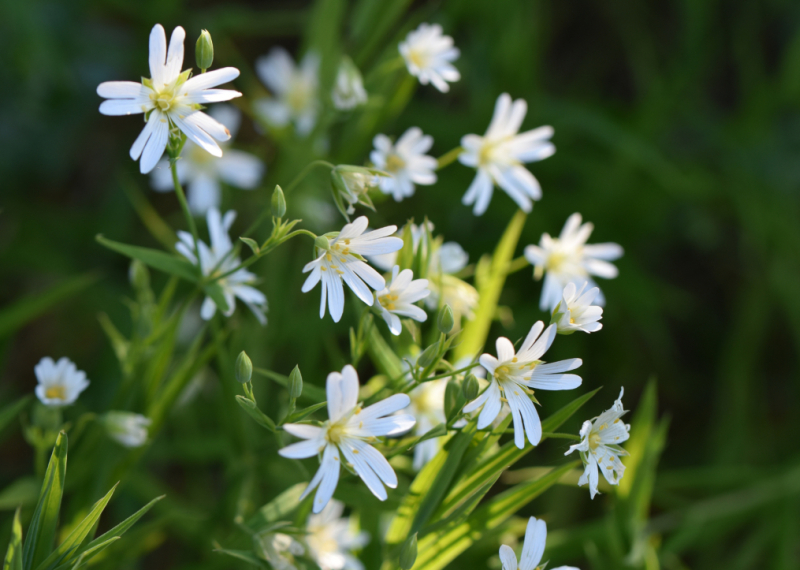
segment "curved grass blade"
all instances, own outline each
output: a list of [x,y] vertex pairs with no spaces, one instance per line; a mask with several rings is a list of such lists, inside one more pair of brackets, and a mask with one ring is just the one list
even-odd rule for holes
[[23,570],[22,553],[22,530],[20,522],[20,509],[18,508],[15,513],[12,525],[12,533],[3,566],[3,570]]

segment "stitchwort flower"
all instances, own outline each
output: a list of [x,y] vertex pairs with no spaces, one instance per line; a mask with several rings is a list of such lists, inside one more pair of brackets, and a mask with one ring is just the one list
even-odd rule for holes
[[350,110],[367,102],[368,96],[364,88],[361,73],[349,57],[344,57],[341,62],[338,70],[335,84],[331,95],[334,106],[337,110]]
[[389,176],[380,176],[378,180],[379,188],[386,194],[391,194],[398,203],[402,198],[413,196],[415,189],[415,184],[428,185],[434,184],[437,179],[435,172],[437,165],[436,159],[425,154],[429,151],[433,143],[433,138],[429,135],[423,135],[422,130],[417,127],[411,127],[393,144],[386,135],[380,134],[376,135],[373,141],[375,148],[370,155],[370,159],[376,168],[386,172]]
[[150,419],[139,414],[121,411],[110,411],[104,415],[103,422],[110,437],[122,446],[132,448],[140,447],[146,443],[148,436],[148,429],[151,423]]
[[[546,565],[539,566],[544,552],[546,542],[547,532],[546,523],[542,520],[530,516],[526,529],[521,556],[518,563],[513,549],[506,545],[500,545],[499,554],[502,566],[502,570],[538,570]],[[575,567],[561,566],[552,570],[579,570]]]
[[404,41],[399,44],[399,50],[405,62],[410,74],[418,78],[421,84],[426,85],[431,82],[440,92],[449,92],[449,82],[454,82],[460,80],[460,73],[451,63],[460,57],[460,52],[453,44],[453,39],[449,36],[443,35],[442,27],[437,24],[422,23],[416,30],[410,32]]
[[353,532],[351,519],[343,517],[344,504],[333,498],[320,513],[310,515],[306,527],[306,541],[310,556],[322,570],[364,570],[363,564],[350,551],[363,548],[369,541],[369,534],[365,532]]
[[317,489],[313,504],[313,513],[320,513],[331,498],[338,483],[342,455],[375,496],[382,501],[388,497],[385,487],[396,488],[397,480],[395,472],[381,453],[367,442],[375,437],[400,435],[414,427],[415,419],[409,415],[391,415],[409,405],[409,395],[397,394],[363,409],[358,402],[359,383],[357,373],[351,365],[346,365],[341,373],[333,372],[327,376],[326,389],[329,418],[321,427],[304,424],[284,424],[284,429],[289,433],[305,440],[288,446],[278,451],[283,457],[299,459],[321,454],[320,467],[301,496],[301,500],[313,490]]
[[271,126],[283,127],[293,122],[298,135],[305,136],[312,131],[316,123],[319,110],[319,72],[320,58],[315,52],[307,52],[298,67],[285,49],[278,47],[271,49],[269,54],[258,59],[255,65],[260,80],[271,90],[273,97],[255,102],[255,108]]
[[579,330],[588,333],[599,331],[602,327],[602,323],[597,322],[602,318],[603,308],[592,304],[599,293],[597,286],[585,292],[587,282],[585,282],[578,291],[574,282],[569,282],[564,289],[561,302],[554,309],[551,323],[556,323],[559,334],[571,334]]
[[187,138],[212,155],[218,157],[222,156],[222,151],[216,141],[226,141],[231,137],[227,128],[200,110],[202,105],[225,101],[241,96],[237,91],[213,88],[231,81],[240,75],[238,69],[228,67],[191,77],[191,69],[181,72],[184,56],[185,31],[181,26],[174,29],[167,51],[166,35],[162,26],[158,24],[151,30],[149,48],[149,63],[151,78],[143,79],[141,83],[120,81],[106,82],[99,84],[97,94],[107,99],[100,106],[100,113],[107,115],[125,115],[145,113],[146,125],[130,149],[130,157],[136,161],[141,157],[140,170],[144,175],[154,168],[163,154],[169,139],[176,129],[184,133]]
[[399,266],[395,265],[392,271],[391,281],[380,291],[375,293],[381,315],[394,335],[400,335],[402,330],[400,317],[406,317],[421,322],[426,321],[427,315],[424,310],[413,304],[430,295],[427,279],[413,279],[413,273],[411,269],[400,270]]
[[66,357],[62,357],[55,363],[51,357],[45,357],[33,368],[38,382],[35,392],[40,401],[47,406],[59,407],[69,405],[75,402],[78,397],[89,385],[85,372],[78,370],[75,364]]

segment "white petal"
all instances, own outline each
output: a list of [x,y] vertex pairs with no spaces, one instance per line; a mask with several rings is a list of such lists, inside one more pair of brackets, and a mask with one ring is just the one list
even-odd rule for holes
[[356,406],[358,399],[359,382],[357,374],[355,370],[351,365],[346,365],[341,373],[333,372],[328,375],[326,382],[327,406],[331,422],[336,422],[352,410]]
[[531,517],[526,528],[526,533],[523,548],[520,559],[519,570],[534,570],[541,560],[545,548],[547,533],[546,523],[542,520],[538,520],[533,517]]
[[499,555],[501,562],[502,566],[502,570],[518,570],[517,560],[513,549],[506,545],[501,545],[499,551]]
[[283,427],[287,433],[305,439],[314,439],[322,436],[323,430],[321,427],[314,426],[306,424],[284,424]]
[[500,363],[512,360],[515,356],[515,352],[514,347],[510,340],[504,337],[500,337],[496,341],[497,358]]
[[358,475],[367,486],[372,493],[381,501],[385,501],[387,497],[387,493],[380,479],[367,462],[359,450],[354,448],[352,444],[361,441],[354,439],[348,439],[342,442],[341,449],[346,459],[353,467]]
[[486,402],[479,416],[477,425],[478,429],[483,429],[492,423],[500,412],[502,406],[500,389],[496,381],[493,380],[487,389],[488,395]]
[[140,173],[147,174],[154,168],[161,158],[163,154],[167,144],[169,136],[169,125],[166,119],[159,117],[153,129],[153,133],[149,138],[142,152],[140,163]]
[[[215,87],[232,81],[238,77],[240,73],[238,69],[231,67],[227,67],[200,74],[194,76],[183,84],[181,91],[191,93]],[[235,96],[241,96],[241,93],[235,92]]]
[[166,82],[165,67],[167,52],[166,35],[164,29],[160,24],[156,24],[151,31],[149,39],[149,65],[151,74],[151,78],[155,85],[161,86]]
[[340,468],[339,453],[337,448],[332,445],[328,445],[323,454],[323,458],[319,470],[322,474],[318,489],[314,499],[313,512],[318,514],[324,508],[332,497],[338,483]]
[[316,456],[325,445],[325,440],[321,438],[319,439],[309,439],[289,445],[279,450],[278,453],[283,457],[297,459],[312,457]]

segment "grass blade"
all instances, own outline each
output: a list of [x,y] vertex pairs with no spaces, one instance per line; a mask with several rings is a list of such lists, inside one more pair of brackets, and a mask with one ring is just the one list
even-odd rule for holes
[[22,570],[23,566],[22,545],[22,530],[20,522],[20,509],[18,508],[15,513],[12,526],[12,533],[3,566],[3,570]]

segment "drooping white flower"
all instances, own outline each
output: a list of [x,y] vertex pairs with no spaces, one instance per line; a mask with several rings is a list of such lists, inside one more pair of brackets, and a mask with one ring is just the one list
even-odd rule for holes
[[350,58],[345,57],[340,64],[337,74],[336,81],[331,95],[335,108],[339,110],[349,110],[354,108],[367,102],[368,96],[364,88],[361,74]]
[[390,176],[380,176],[378,182],[380,189],[386,194],[391,194],[396,201],[400,201],[405,197],[413,196],[415,189],[415,184],[426,185],[433,185],[437,179],[435,172],[438,160],[425,154],[429,151],[433,143],[433,138],[429,135],[423,135],[422,130],[417,127],[411,127],[393,144],[386,135],[381,134],[375,135],[374,142],[375,149],[370,153],[370,158],[375,167],[387,173]]
[[357,373],[351,365],[346,365],[341,373],[333,372],[328,375],[326,389],[329,418],[321,427],[304,424],[284,424],[284,429],[289,433],[305,440],[288,446],[278,451],[283,457],[299,459],[321,454],[320,468],[309,483],[300,500],[317,488],[313,504],[313,513],[320,513],[332,496],[339,479],[341,455],[348,462],[374,495],[383,502],[387,497],[385,486],[396,489],[397,479],[395,472],[381,453],[367,442],[375,437],[400,435],[414,427],[415,419],[409,415],[391,415],[409,405],[409,396],[405,394],[395,394],[364,409],[358,403],[359,383]]
[[498,98],[492,120],[484,136],[472,134],[463,136],[461,144],[464,150],[459,156],[459,161],[463,164],[477,169],[478,173],[461,201],[466,205],[474,204],[473,214],[480,215],[485,212],[490,202],[495,184],[502,188],[526,213],[531,211],[532,201],[541,199],[541,188],[539,182],[523,164],[542,160],[554,154],[555,148],[549,139],[553,134],[553,127],[545,126],[518,134],[527,111],[527,104],[522,98],[513,102],[509,94],[505,93]]
[[409,33],[404,41],[399,44],[399,50],[406,63],[409,73],[418,78],[421,84],[426,85],[431,82],[440,92],[449,92],[449,82],[454,82],[460,80],[460,73],[452,64],[460,55],[460,51],[454,46],[452,37],[443,35],[442,27],[437,24],[422,23],[417,29]]
[[[258,185],[265,170],[263,162],[251,154],[239,150],[228,148],[228,144],[220,144],[225,153],[218,159],[191,141],[187,141],[176,167],[179,181],[186,186],[187,199],[191,212],[197,216],[205,215],[210,208],[219,208],[221,203],[221,182],[245,190],[254,189]],[[208,114],[226,128],[234,138],[241,123],[241,113],[231,105],[216,105]],[[151,184],[156,191],[163,192],[174,191],[174,187],[169,162],[163,159],[151,173]]]
[[39,400],[45,405],[57,407],[69,405],[75,402],[78,397],[89,385],[85,372],[78,370],[75,364],[66,357],[62,357],[55,363],[51,357],[43,357],[34,368],[38,383],[35,392]]
[[105,414],[104,423],[109,436],[123,446],[133,448],[142,446],[146,443],[148,436],[148,429],[151,423],[150,419],[139,414],[121,411],[111,411]]
[[540,442],[542,433],[541,422],[531,398],[532,389],[553,390],[565,390],[577,388],[583,382],[578,375],[564,373],[580,367],[582,359],[575,358],[546,364],[540,359],[550,347],[556,335],[556,325],[551,325],[545,330],[542,320],[534,324],[517,353],[512,342],[503,336],[496,340],[497,357],[487,354],[482,354],[479,360],[491,379],[489,386],[479,397],[465,406],[463,412],[469,413],[483,407],[478,419],[477,429],[482,429],[491,424],[501,409],[503,396],[508,403],[513,419],[515,445],[520,449],[524,448],[525,435],[533,446]]
[[[447,421],[444,413],[444,397],[448,379],[440,379],[424,382],[410,392],[411,403],[407,411],[416,418],[415,436],[422,436],[438,425]],[[414,448],[413,468],[418,471],[437,454],[441,446],[440,438],[431,438],[416,444]]]
[[427,279],[413,279],[413,273],[410,269],[406,269],[401,272],[399,266],[395,265],[392,271],[392,278],[385,288],[375,294],[377,300],[379,304],[381,314],[393,335],[400,335],[402,328],[400,317],[406,317],[421,322],[426,321],[427,315],[424,310],[413,304],[430,295]]
[[306,527],[306,540],[310,556],[322,570],[364,570],[364,566],[350,551],[363,548],[369,541],[369,534],[363,531],[359,532],[353,532],[351,519],[342,517],[345,505],[333,498],[319,514],[313,514],[309,516]]
[[364,233],[368,225],[368,220],[364,215],[343,227],[326,249],[317,249],[319,257],[306,265],[302,272],[311,272],[301,289],[305,293],[314,288],[318,282],[322,281],[322,290],[320,310],[320,318],[324,318],[327,300],[333,320],[338,323],[342,315],[344,306],[344,293],[342,281],[366,304],[372,306],[374,299],[371,288],[379,292],[386,286],[384,278],[364,261],[362,256],[381,254],[396,251],[402,248],[403,240],[390,236],[397,230],[396,226],[390,226]]
[[348,165],[339,165],[331,170],[331,179],[334,201],[343,214],[352,215],[355,211],[355,204],[361,204],[373,210],[374,206],[368,194],[370,189],[378,185],[378,176],[374,170],[366,168]]
[[[222,275],[240,266],[240,260],[231,254],[233,247],[228,233],[236,217],[236,212],[228,211],[223,217],[216,208],[210,208],[207,214],[207,221],[211,247],[201,240],[197,243],[200,256],[200,268],[203,276]],[[227,305],[225,316],[231,316],[235,310],[235,299],[238,298],[248,306],[262,325],[266,324],[267,299],[263,293],[251,286],[258,278],[252,273],[242,268],[217,281],[221,288]],[[176,250],[194,264],[198,263],[195,254],[194,240],[190,232],[178,231],[179,241],[176,245]],[[201,307],[201,317],[205,320],[210,320],[218,309],[212,298],[207,295]]]
[[585,421],[580,432],[581,442],[571,446],[565,455],[571,454],[574,450],[578,450],[586,469],[577,483],[581,486],[588,483],[592,500],[598,494],[599,470],[610,485],[617,485],[624,475],[625,467],[619,458],[629,454],[619,446],[629,438],[630,425],[623,423],[620,418],[628,411],[623,409],[621,399],[625,390],[622,387],[619,396],[611,408],[593,420]]
[[[521,556],[518,564],[513,548],[502,544],[499,550],[499,555],[502,566],[502,570],[538,570],[545,548],[547,533],[546,523],[542,520],[530,516],[526,529]],[[552,570],[579,570],[575,567],[561,566]]]
[[587,283],[585,282],[578,291],[574,282],[569,282],[564,289],[561,302],[556,306],[553,312],[553,321],[557,326],[559,334],[571,334],[577,331],[581,331],[589,333],[598,331],[603,327],[598,321],[602,318],[603,308],[592,304],[600,290],[596,287],[590,289],[584,293]]
[[224,68],[191,77],[191,69],[181,72],[183,63],[185,30],[181,27],[175,27],[167,50],[166,35],[162,26],[158,23],[151,31],[149,43],[149,63],[151,79],[143,79],[142,83],[119,81],[101,83],[96,90],[99,96],[109,99],[100,105],[100,113],[107,115],[125,115],[145,113],[146,125],[130,149],[131,159],[138,160],[141,155],[140,170],[143,174],[150,172],[159,161],[167,145],[171,129],[176,128],[183,132],[189,139],[212,155],[219,157],[223,154],[216,141],[227,141],[230,137],[228,130],[221,124],[200,110],[202,105],[230,100],[242,94],[236,91],[213,88],[231,81],[240,75],[238,69],[231,67]]
[[293,121],[297,134],[304,137],[312,131],[316,123],[319,110],[319,56],[313,52],[307,52],[298,67],[285,49],[278,47],[272,49],[268,55],[260,57],[255,64],[257,74],[262,81],[271,91],[273,97],[255,102],[255,110],[263,115],[266,121],[276,127],[284,127]]
[[[587,287],[592,288],[597,286],[591,276],[597,276],[605,278],[615,278],[618,273],[617,267],[608,262],[620,258],[623,253],[622,247],[615,243],[585,244],[593,229],[593,224],[588,222],[581,225],[582,219],[580,213],[574,213],[568,218],[558,238],[553,238],[547,233],[542,234],[539,245],[528,245],[524,251],[525,258],[534,266],[534,276],[539,280],[544,274],[544,279],[540,305],[541,310],[552,310],[561,300],[563,290],[570,281],[579,287],[587,282]],[[597,291],[597,305],[604,306],[604,298],[601,291]]]

